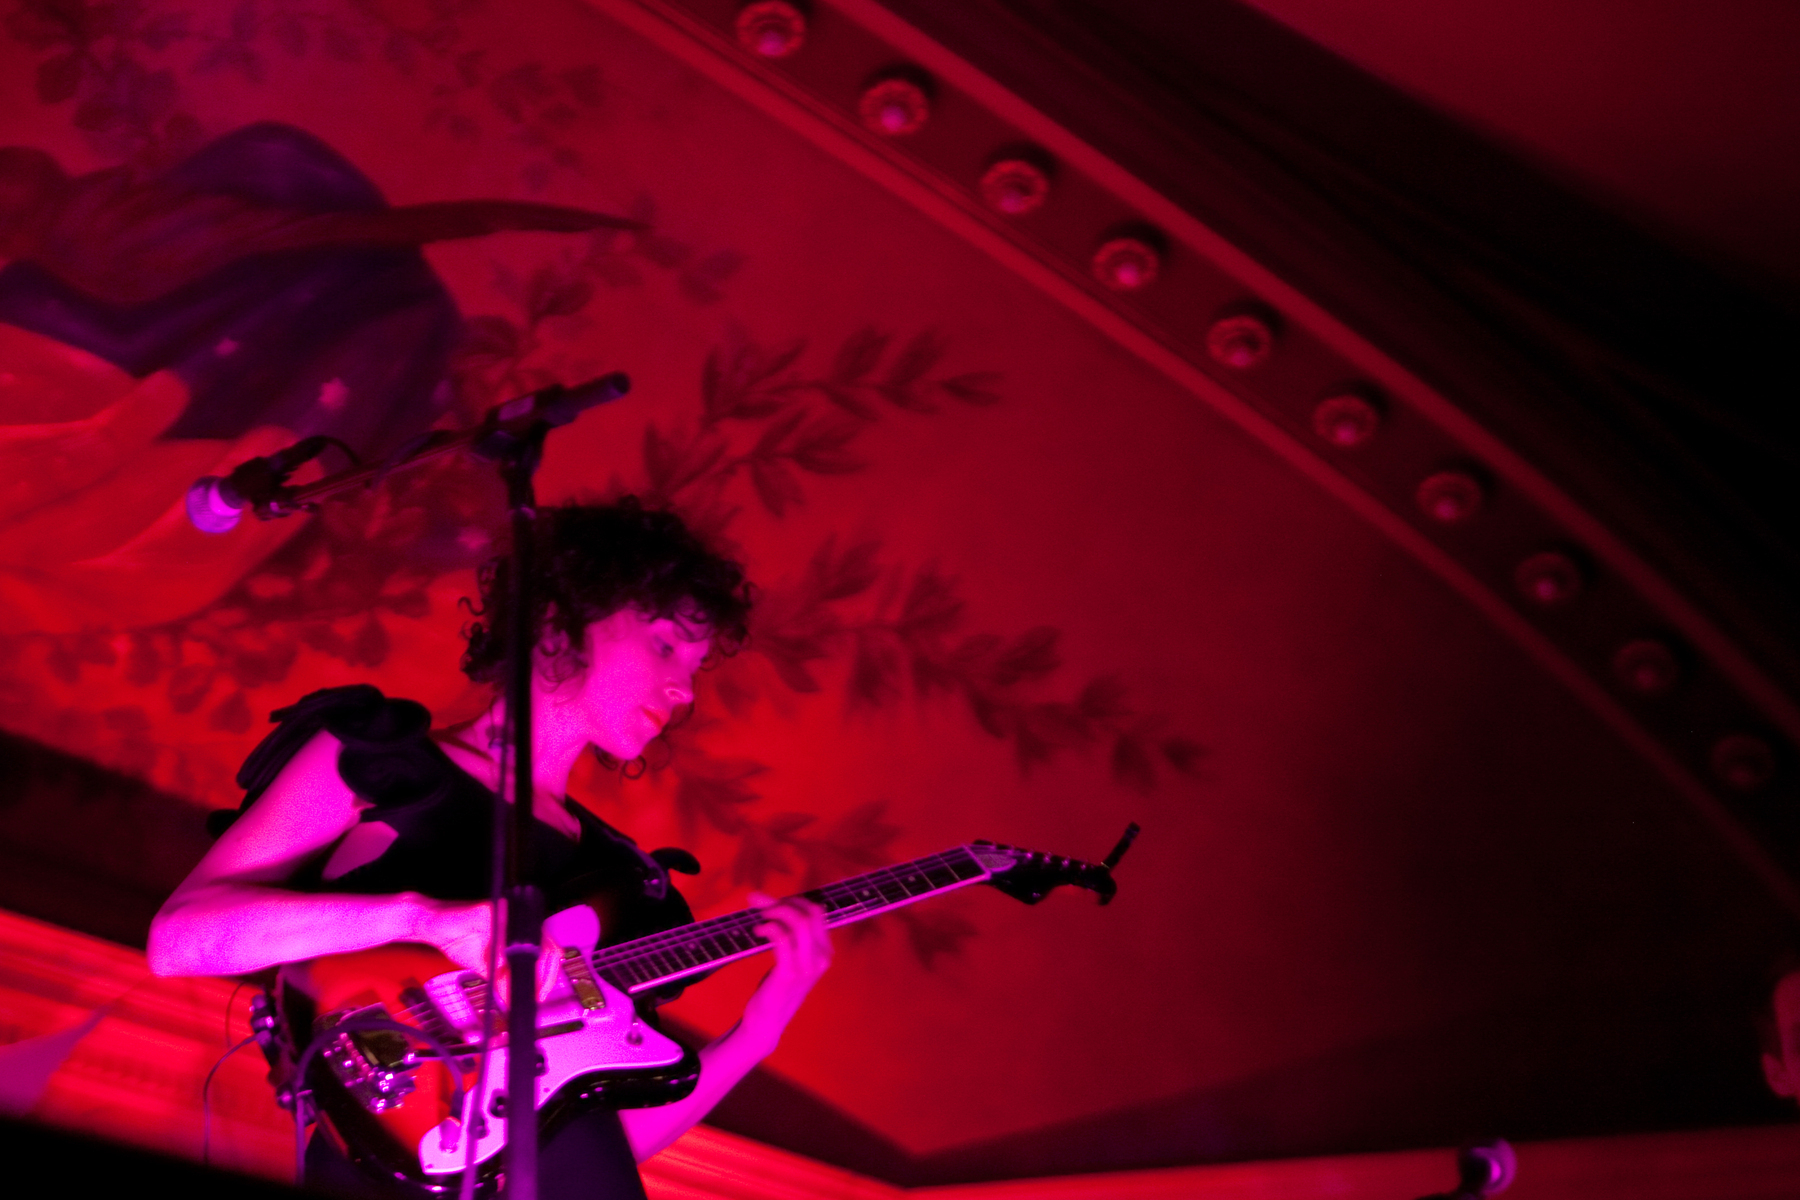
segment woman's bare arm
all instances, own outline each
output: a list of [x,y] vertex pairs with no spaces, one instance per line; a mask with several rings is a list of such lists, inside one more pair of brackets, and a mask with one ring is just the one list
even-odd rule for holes
[[[778,903],[769,902],[766,922],[754,930],[774,944],[775,964],[746,1005],[744,1015],[732,1029],[698,1052],[702,1068],[696,1089],[680,1102],[654,1107],[621,1110],[619,1115],[635,1158],[641,1163],[669,1145],[705,1116],[753,1068],[775,1049],[781,1036],[808,993],[830,964],[832,949],[822,910],[804,899],[794,898]],[[753,897],[760,904],[767,898]]]
[[489,929],[486,905],[435,901],[412,892],[381,896],[299,893],[282,887],[306,860],[326,849],[358,824],[362,804],[337,774],[339,740],[323,731],[297,753],[265,793],[228,830],[169,898],[152,922],[148,944],[148,964],[157,975],[235,975],[316,957],[402,941],[432,944],[465,968],[482,969]]

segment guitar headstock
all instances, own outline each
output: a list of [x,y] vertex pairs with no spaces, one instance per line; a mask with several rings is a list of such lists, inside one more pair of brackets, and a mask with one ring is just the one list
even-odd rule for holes
[[1103,906],[1109,903],[1118,890],[1112,872],[1139,832],[1139,826],[1133,822],[1110,854],[1099,864],[983,840],[972,843],[970,848],[992,875],[984,882],[1030,906],[1038,903],[1058,886],[1070,885],[1094,892]]

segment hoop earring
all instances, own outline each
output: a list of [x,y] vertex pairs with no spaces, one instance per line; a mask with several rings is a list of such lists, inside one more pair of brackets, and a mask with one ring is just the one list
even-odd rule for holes
[[641,754],[630,761],[621,761],[596,745],[592,745],[590,749],[601,766],[608,771],[617,770],[623,778],[634,780],[642,777],[646,774],[649,765],[646,756]]

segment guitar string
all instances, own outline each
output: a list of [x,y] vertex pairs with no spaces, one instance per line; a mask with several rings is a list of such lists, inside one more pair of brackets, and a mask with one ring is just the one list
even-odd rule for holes
[[[899,886],[900,895],[892,899],[881,897],[883,906],[945,888],[956,882],[966,882],[965,877],[955,877],[949,883],[931,884],[920,892],[906,889],[902,874],[918,876],[935,867],[953,866],[961,855],[962,865],[978,865],[962,846],[929,856],[814,889],[828,900],[828,916],[868,907],[868,900],[855,894],[872,883],[888,882]],[[625,959],[724,931],[727,926],[762,923],[761,910],[742,910],[677,930],[661,932],[602,950],[593,957],[596,965],[614,965]],[[761,944],[767,939],[758,939],[752,944]]]
[[[814,889],[812,893],[824,899],[828,917],[852,917],[869,915],[933,893],[977,881],[987,872],[967,846],[961,846]],[[666,931],[592,955],[593,969],[600,975],[613,968],[641,963],[654,956],[693,951],[697,944],[719,938],[730,938],[734,953],[768,944],[768,940],[750,931],[766,919],[760,910],[744,910],[687,927],[681,931]],[[485,1040],[479,1047],[468,1044],[442,1047],[453,1055],[475,1050],[481,1059],[480,1069],[485,1071],[488,1046]],[[728,956],[713,946],[705,946],[712,959]],[[466,1159],[462,1173],[465,1186],[473,1176]],[[664,975],[678,974],[704,964],[696,962]],[[465,1151],[473,1157],[476,1138],[466,1140]],[[931,875],[948,871],[949,879],[936,883]],[[972,872],[965,875],[955,870],[959,866]],[[483,986],[482,1004],[490,998]]]
[[[705,936],[724,931],[731,925],[741,926],[746,920],[757,923],[762,919],[760,910],[743,910],[685,927],[680,930],[663,931],[613,947],[608,947],[595,956],[596,963],[610,963],[642,952],[658,949],[697,936]],[[837,910],[848,906],[842,902],[843,885],[829,885],[818,891],[835,894],[827,897],[829,903]],[[872,878],[875,873],[857,879],[864,880]]]
[[[718,959],[748,952],[768,944],[768,940],[751,932],[765,917],[753,909],[610,949],[597,957],[596,967],[614,975],[630,975],[629,986],[638,986],[656,979],[688,973]],[[834,885],[820,891],[827,904],[828,916],[840,924],[958,884],[974,881],[978,876],[955,875],[940,884],[926,877],[927,887],[914,890],[920,873],[903,868],[868,877],[860,886]],[[948,866],[948,860],[931,865]]]
[[[751,931],[764,920],[761,910],[743,910],[674,930],[664,931],[599,951],[591,957],[596,971],[631,969],[644,977],[629,980],[629,987],[695,970],[708,962],[768,945],[768,940]],[[978,880],[985,871],[967,847],[960,846],[813,889],[827,902],[827,918],[839,918],[837,923],[877,913],[931,893]],[[948,869],[951,877],[945,882],[933,882],[931,873]],[[694,961],[685,962],[673,956],[682,953]],[[973,871],[965,876],[956,872],[957,867]],[[920,882],[927,886],[916,890],[910,885]],[[721,950],[715,943],[722,941],[729,948]],[[660,956],[664,961],[660,966],[653,960]]]
[[[966,844],[808,891],[823,900],[828,922],[837,917],[840,923],[877,913],[952,887],[974,883],[990,873]],[[679,964],[664,977],[692,970],[712,960],[769,944],[769,940],[751,931],[765,920],[762,910],[742,910],[677,930],[666,931],[604,950],[591,957],[596,973],[628,967],[655,966],[647,960],[684,953],[697,960],[690,964]],[[480,1057],[486,1059],[486,1038],[481,1046],[459,1045],[451,1053],[480,1050]],[[465,1196],[471,1173],[465,1164],[462,1183]],[[939,883],[931,874],[948,870],[949,878]],[[728,950],[718,950],[717,939],[727,939]],[[471,1138],[466,1149],[473,1151],[475,1139]],[[632,984],[657,981],[655,976]],[[694,953],[697,948],[706,952],[704,958]],[[966,875],[958,872],[957,867],[972,871]]]
[[[641,986],[696,970],[710,962],[765,947],[770,941],[751,931],[764,920],[761,910],[743,910],[672,931],[666,931],[601,951],[592,956],[594,970],[619,986],[618,974],[626,971],[642,977],[623,980],[625,988]],[[956,847],[904,863],[887,867],[812,890],[827,901],[828,917],[837,917],[840,923],[877,913],[925,895],[977,881],[986,871],[966,846]],[[480,1009],[491,998],[487,988],[477,982],[469,999]],[[932,882],[931,874],[948,869],[951,877],[945,883]],[[458,1052],[480,1052],[480,1047],[465,1042],[456,1046]],[[910,885],[919,881],[928,885],[916,891]],[[958,867],[972,872],[966,876],[956,872]],[[693,961],[683,962],[676,954],[684,954]]]
[[[765,919],[762,911],[753,909],[727,914],[675,930],[665,931],[601,950],[592,955],[593,969],[617,985],[621,981],[613,976],[629,974],[623,986],[638,987],[688,973],[720,959],[768,946],[769,940],[751,931]],[[908,901],[979,880],[986,871],[966,844],[812,889],[811,893],[825,900],[827,920],[842,924],[902,905]],[[948,870],[951,876],[943,882],[934,882],[930,875]],[[967,875],[959,874],[957,867],[972,871]]]
[[[716,960],[768,945],[768,940],[748,931],[764,919],[760,910],[745,910],[673,931],[667,931],[603,950],[593,957],[596,970],[644,976],[628,980],[628,986],[636,986],[687,973]],[[986,872],[968,846],[960,846],[815,889],[810,893],[824,899],[828,919],[839,924],[883,911],[932,893],[979,880]],[[949,870],[949,878],[940,882],[931,876]],[[730,949],[718,949],[722,940]],[[964,876],[958,867],[972,872]]]

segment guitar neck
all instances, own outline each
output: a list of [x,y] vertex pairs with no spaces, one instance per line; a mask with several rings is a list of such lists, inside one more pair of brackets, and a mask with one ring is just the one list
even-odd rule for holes
[[[760,952],[768,948],[771,942],[752,931],[767,920],[760,910],[745,910],[595,951],[594,969],[610,983],[628,993],[641,992]],[[827,927],[846,925],[937,895],[986,880],[993,874],[971,847],[958,847],[800,893],[824,909]]]

